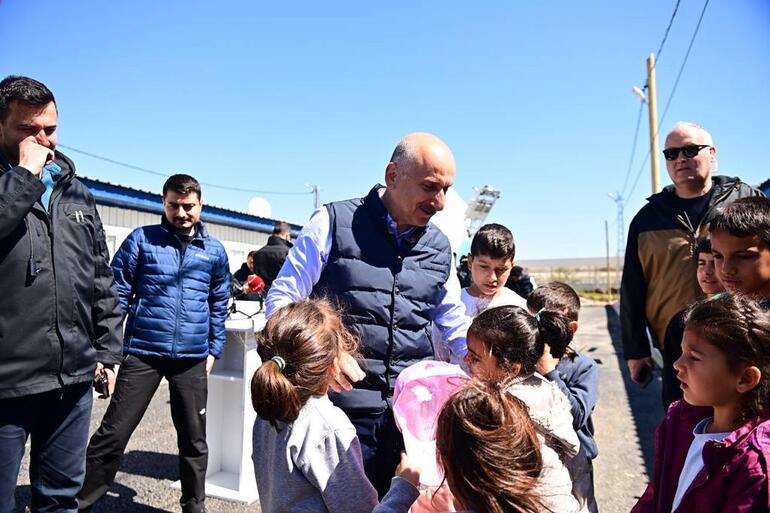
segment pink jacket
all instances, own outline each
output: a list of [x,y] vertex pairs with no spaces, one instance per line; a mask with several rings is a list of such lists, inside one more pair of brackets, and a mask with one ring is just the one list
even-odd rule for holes
[[[720,441],[708,441],[703,450],[704,467],[687,490],[679,506],[674,513],[749,513],[770,511],[770,499],[768,495],[768,465],[770,461],[770,415],[764,415],[748,422]],[[683,401],[677,401],[670,406],[665,418],[657,430],[654,476],[643,495],[634,507],[631,513],[670,513],[679,479],[693,435],[693,429],[699,421],[713,414],[712,408],[692,406]]]

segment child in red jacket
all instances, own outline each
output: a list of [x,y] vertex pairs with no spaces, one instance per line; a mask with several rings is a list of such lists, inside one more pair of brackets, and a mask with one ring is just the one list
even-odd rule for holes
[[722,294],[695,304],[686,313],[682,355],[674,364],[684,395],[684,400],[673,403],[656,434],[655,477],[631,513],[661,512],[672,513],[696,512],[700,513],[721,512],[745,513],[770,511],[770,499],[768,495],[768,466],[770,462],[770,314],[755,301],[743,296]]

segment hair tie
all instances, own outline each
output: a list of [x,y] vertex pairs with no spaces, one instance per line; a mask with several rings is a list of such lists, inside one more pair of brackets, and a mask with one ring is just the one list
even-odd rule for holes
[[276,364],[281,372],[285,369],[286,365],[286,362],[282,357],[278,356],[272,356],[270,360],[276,363]]
[[541,317],[540,316],[542,312],[546,311],[546,309],[547,308],[543,307],[535,314],[535,318],[538,325],[540,324]]

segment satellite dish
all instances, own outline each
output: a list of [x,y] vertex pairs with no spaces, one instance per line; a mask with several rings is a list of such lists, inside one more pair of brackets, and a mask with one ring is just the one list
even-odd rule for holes
[[272,214],[271,206],[267,200],[261,197],[253,197],[249,202],[248,207],[248,211],[250,215],[266,218],[270,218]]

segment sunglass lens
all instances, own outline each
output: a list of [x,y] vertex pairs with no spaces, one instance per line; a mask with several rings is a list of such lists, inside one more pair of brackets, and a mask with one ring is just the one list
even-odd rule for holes
[[698,153],[700,151],[701,147],[697,145],[691,145],[681,148],[681,149],[684,154],[686,158],[691,158],[695,157]]
[[671,149],[667,149],[663,150],[664,156],[666,160],[672,161],[676,159],[679,153],[680,149],[678,148],[669,148]]

